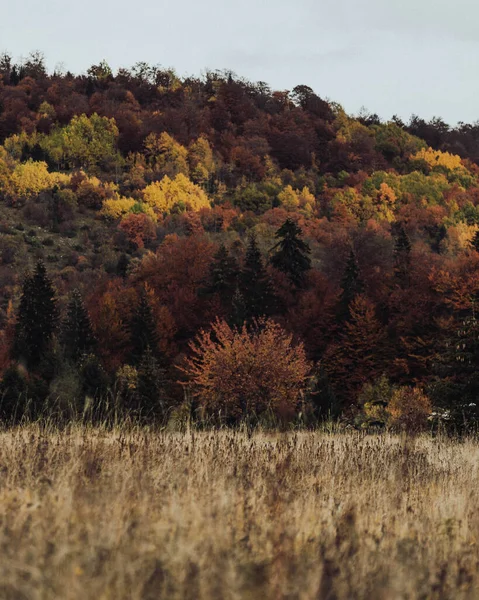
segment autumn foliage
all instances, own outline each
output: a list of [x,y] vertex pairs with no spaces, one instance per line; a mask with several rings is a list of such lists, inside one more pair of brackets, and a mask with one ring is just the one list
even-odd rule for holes
[[[7,53],[0,56],[0,398],[41,410],[66,397],[79,415],[92,403],[127,406],[161,397],[161,419],[189,409],[190,392],[179,369],[189,361],[191,389],[207,414],[220,413],[235,422],[250,415],[294,418],[301,411],[309,425],[327,417],[351,420],[363,407],[364,390],[384,376],[401,394],[389,420],[399,427],[432,426],[429,410],[457,429],[479,425],[477,314],[479,298],[479,126],[460,123],[455,129],[438,119],[382,120],[375,114],[348,115],[341,105],[323,100],[306,84],[281,92],[226,72],[205,72],[199,77],[179,77],[174,71],[141,63],[115,73],[104,61],[81,75],[49,73],[38,52],[17,65]],[[28,283],[41,263],[55,315]],[[89,330],[96,343],[79,343],[75,353],[66,341],[69,332]],[[305,388],[300,357],[313,367]],[[251,355],[252,370],[233,365]],[[211,361],[222,356],[228,377]],[[198,353],[200,346],[210,357],[201,363]]]
[[250,330],[245,326],[239,330],[232,328],[224,321],[217,320],[210,331],[202,331],[190,345],[192,353],[184,370],[193,385],[194,393],[207,413],[223,416],[226,421],[237,421],[249,416],[259,417],[265,413],[277,418],[290,418],[297,410],[311,365],[307,360],[303,345],[293,343],[293,334],[288,334],[278,324],[271,320],[258,320]]

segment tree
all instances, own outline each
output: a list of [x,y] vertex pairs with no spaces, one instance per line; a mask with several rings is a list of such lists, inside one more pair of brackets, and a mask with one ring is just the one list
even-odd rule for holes
[[201,136],[198,139],[191,143],[188,150],[188,161],[193,182],[200,185],[205,185],[208,181],[214,172],[215,168],[213,153],[210,145],[208,141],[205,137]]
[[279,241],[271,250],[273,254],[270,261],[273,266],[287,275],[293,285],[299,288],[303,286],[305,274],[311,269],[310,250],[309,246],[301,239],[302,231],[300,227],[292,220],[288,218],[282,226],[276,231],[275,236]]
[[245,324],[247,311],[246,312],[246,307],[244,297],[237,285],[232,299],[232,303],[231,312],[229,318],[229,322],[230,326],[240,328]]
[[143,191],[144,201],[150,207],[157,213],[183,212],[186,210],[198,211],[205,208],[210,208],[210,202],[205,192],[198,186],[191,182],[184,174],[180,173],[172,180],[166,174],[161,181],[156,181],[147,186]]
[[132,245],[135,249],[142,248],[147,244],[153,241],[156,237],[156,229],[153,220],[147,215],[143,213],[136,214],[131,213],[123,217],[118,227],[120,231],[123,231]]
[[189,176],[188,157],[188,152],[186,148],[180,144],[165,131],[158,136],[153,133],[149,134],[146,139],[144,144],[146,157],[149,165],[155,172],[173,179],[180,173],[186,176]]
[[308,392],[308,398],[312,411],[314,419],[318,421],[335,420],[340,416],[340,408],[337,396],[329,380],[326,370],[321,365],[311,378],[311,383]]
[[205,291],[208,294],[218,294],[224,308],[231,306],[232,299],[236,289],[239,272],[239,268],[236,260],[229,252],[225,245],[223,243],[215,254],[209,270],[209,275]]
[[224,416],[229,424],[248,418],[256,418],[266,413],[281,419],[290,419],[296,414],[310,369],[302,343],[293,344],[293,337],[272,320],[256,321],[251,329],[244,326],[240,329],[232,328],[222,319],[214,322],[210,331],[203,330],[190,345],[192,354],[183,369],[193,387],[194,393],[207,413]]
[[240,275],[240,290],[243,295],[247,320],[251,320],[263,316],[268,316],[272,313],[274,304],[274,296],[271,282],[262,260],[261,254],[257,244],[255,235],[251,235],[249,241],[247,249],[243,268]]
[[338,312],[338,316],[339,320],[346,320],[350,318],[350,305],[357,295],[363,292],[364,286],[360,274],[355,254],[353,249],[351,249],[341,282],[342,291],[340,297]]
[[62,326],[61,336],[66,357],[74,362],[78,362],[83,355],[91,354],[97,343],[94,335],[89,315],[84,305],[82,297],[79,290],[75,289],[71,294],[67,309],[67,315]]
[[97,65],[93,65],[87,70],[87,74],[93,79],[97,81],[104,81],[112,78],[113,74],[111,68],[105,60],[103,60]]
[[91,168],[101,165],[105,168],[109,168],[114,164],[118,164],[119,156],[116,146],[119,133],[115,120],[94,113],[89,117],[85,114],[74,116],[69,124],[61,129],[56,129],[42,141],[42,148],[50,154],[51,160],[58,164],[66,163],[72,167],[78,167]]
[[153,357],[158,357],[158,337],[156,329],[156,325],[146,288],[143,288],[140,293],[138,304],[134,312],[130,326],[130,343],[131,347],[130,358],[132,365],[138,365],[141,361],[143,356],[147,350]]
[[463,427],[479,420],[479,322],[473,309],[468,317],[460,321],[442,349],[438,354],[435,366],[436,377],[431,386],[431,393],[434,404],[445,410],[449,421],[459,427]]
[[368,298],[360,294],[353,299],[350,305],[350,319],[344,323],[343,330],[339,333],[337,341],[330,346],[326,352],[324,359],[324,364],[338,398],[346,405],[354,403],[359,390],[368,382],[378,378],[383,371],[386,361],[385,353],[386,349],[386,331],[376,317],[374,306]]
[[38,261],[33,275],[26,277],[23,286],[18,313],[13,350],[13,358],[24,361],[28,367],[34,368],[38,365],[51,340],[57,325],[58,316],[55,292],[42,261]]
[[479,229],[475,234],[473,239],[471,243],[472,248],[477,252],[479,253]]
[[410,279],[411,255],[411,243],[402,223],[398,228],[395,236],[394,261],[394,273],[401,287],[407,287]]
[[165,390],[165,371],[160,366],[149,346],[147,346],[143,354],[138,367],[138,389],[137,387],[139,406],[139,414],[144,417],[154,417],[165,416],[166,403]]

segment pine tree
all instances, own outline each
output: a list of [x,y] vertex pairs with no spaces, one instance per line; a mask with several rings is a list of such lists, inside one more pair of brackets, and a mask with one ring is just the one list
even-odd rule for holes
[[33,275],[26,277],[23,286],[17,318],[17,322],[12,354],[14,358],[25,362],[27,367],[32,368],[37,367],[49,344],[57,325],[58,315],[55,294],[52,284],[47,275],[45,267],[42,261],[38,261]]
[[143,354],[138,369],[138,399],[139,403],[138,410],[140,415],[146,417],[164,416],[166,407],[165,386],[166,382],[165,377],[165,371],[160,366],[148,345]]
[[431,391],[434,402],[449,412],[449,420],[457,426],[461,426],[479,421],[479,322],[473,309],[470,315],[458,323],[456,329],[439,354],[435,368],[436,378],[431,387]]
[[89,315],[84,305],[80,292],[76,288],[71,294],[67,309],[67,315],[65,321],[63,322],[61,336],[66,358],[76,362],[84,355],[90,354],[96,345],[96,340],[94,336]]
[[274,303],[274,295],[271,282],[266,270],[254,234],[249,239],[244,266],[240,276],[240,290],[244,298],[246,320],[251,320],[263,316],[268,316],[273,313]]
[[246,307],[243,295],[237,286],[232,300],[232,307],[230,316],[229,323],[231,327],[241,328],[244,324],[246,319]]
[[340,416],[340,407],[338,399],[330,383],[326,370],[321,366],[317,373],[311,379],[311,386],[308,394],[314,418],[318,421],[335,420]]
[[130,259],[127,254],[123,253],[122,253],[118,259],[116,266],[116,272],[120,277],[125,278],[126,278],[128,269],[130,263]]
[[272,255],[270,263],[276,268],[287,275],[293,285],[299,288],[303,286],[305,274],[311,269],[310,250],[309,246],[301,239],[302,234],[302,230],[293,220],[288,218],[282,226],[276,231],[275,236],[279,241],[271,250],[276,252]]
[[357,394],[364,384],[375,379],[381,375],[386,364],[387,334],[385,329],[376,317],[374,305],[363,295],[357,295],[350,305],[350,319],[344,323],[344,327],[340,332],[336,343],[329,347],[325,354],[323,363],[332,382],[336,393],[341,402],[350,404],[354,402]]
[[214,256],[210,268],[208,281],[204,291],[208,294],[218,294],[224,307],[230,306],[233,296],[235,292],[239,273],[239,268],[236,260],[229,252],[225,245],[222,244]]
[[479,229],[475,234],[471,242],[471,245],[473,249],[477,252],[479,252]]
[[348,320],[351,316],[350,309],[350,305],[357,295],[362,293],[364,289],[354,251],[351,249],[350,253],[341,282],[341,286],[342,290],[339,303],[338,312],[338,320]]
[[397,228],[397,232],[395,236],[394,261],[394,273],[402,288],[403,287],[407,287],[409,283],[411,262],[411,244],[408,236],[402,224]]
[[141,362],[143,355],[148,347],[154,357],[158,358],[159,353],[158,346],[158,337],[155,320],[153,314],[146,290],[144,288],[140,294],[139,302],[134,313],[130,326],[130,339],[131,347],[130,360],[133,365],[137,365]]

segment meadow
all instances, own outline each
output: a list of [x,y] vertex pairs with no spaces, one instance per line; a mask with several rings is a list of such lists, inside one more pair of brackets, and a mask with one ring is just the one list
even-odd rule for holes
[[479,472],[479,443],[473,438],[455,442],[441,437],[314,432],[280,433],[226,431],[185,433],[75,427],[60,430],[31,424],[0,433],[0,598],[8,600],[95,599],[99,600],[208,599],[402,599],[479,598]]

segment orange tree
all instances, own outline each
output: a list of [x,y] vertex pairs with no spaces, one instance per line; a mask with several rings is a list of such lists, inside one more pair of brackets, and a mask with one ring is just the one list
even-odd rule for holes
[[192,353],[183,370],[193,385],[194,393],[206,413],[223,416],[228,423],[237,422],[247,417],[258,417],[266,413],[281,420],[289,420],[297,411],[310,368],[302,343],[293,344],[293,337],[271,319],[258,320],[248,329],[245,325],[240,329],[232,328],[223,320],[216,319],[210,331],[202,330],[190,345]]

